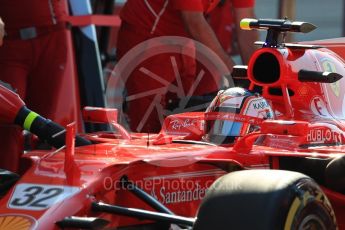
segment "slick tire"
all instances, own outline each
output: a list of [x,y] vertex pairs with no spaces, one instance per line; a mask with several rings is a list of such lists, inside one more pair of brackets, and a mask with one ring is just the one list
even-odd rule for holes
[[195,230],[214,229],[221,230],[225,229],[245,230],[259,229],[257,230],[302,229],[332,230],[337,228],[334,212],[327,198],[316,183],[310,178],[305,175],[295,172],[276,170],[245,170],[230,173],[216,180],[209,189],[199,209],[196,222],[193,229]]

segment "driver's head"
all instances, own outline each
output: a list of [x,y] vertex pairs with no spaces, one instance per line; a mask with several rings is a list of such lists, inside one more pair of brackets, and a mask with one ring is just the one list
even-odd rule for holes
[[218,144],[232,144],[238,136],[240,137],[257,130],[259,127],[258,125],[262,119],[266,119],[273,118],[273,111],[268,102],[258,94],[254,94],[249,91],[242,88],[235,87],[220,91],[218,93],[207,109],[205,115],[205,135],[204,137],[207,141]]

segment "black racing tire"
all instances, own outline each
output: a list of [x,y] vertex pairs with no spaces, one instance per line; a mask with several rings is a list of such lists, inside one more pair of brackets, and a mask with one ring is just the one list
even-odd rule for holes
[[245,170],[230,173],[216,180],[209,189],[199,209],[196,222],[193,228],[195,230],[213,229],[242,230],[251,229],[264,230],[295,229],[330,230],[337,229],[337,226],[334,212],[329,201],[318,185],[309,177],[300,173],[280,170]]

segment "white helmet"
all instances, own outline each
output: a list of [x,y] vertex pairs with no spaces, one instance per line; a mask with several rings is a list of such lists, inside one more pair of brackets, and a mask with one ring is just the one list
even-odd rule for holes
[[231,144],[239,137],[244,136],[258,129],[260,124],[263,119],[273,119],[274,113],[269,103],[263,97],[258,94],[254,94],[243,88],[236,87],[219,91],[217,95],[210,104],[205,113],[205,134],[204,139],[210,142],[218,144]]

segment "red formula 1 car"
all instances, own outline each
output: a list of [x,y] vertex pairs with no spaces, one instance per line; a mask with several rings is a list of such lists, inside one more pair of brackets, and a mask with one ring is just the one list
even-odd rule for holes
[[[262,48],[255,52],[247,67],[236,67],[233,74],[234,79],[250,80],[250,90],[258,90],[273,108],[275,119],[259,120],[245,115],[233,116],[221,111],[213,111],[210,117],[201,111],[167,116],[160,134],[147,134],[129,133],[118,123],[116,110],[103,108],[85,108],[83,116],[86,121],[100,123],[109,123],[117,130],[113,133],[101,132],[75,135],[73,124],[64,128],[28,109],[17,95],[0,85],[1,104],[0,123],[14,123],[33,133],[53,146],[55,150],[33,150],[23,155],[22,176],[3,170],[0,179],[0,229],[188,229],[332,229],[345,229],[345,167],[344,150],[345,135],[344,110],[345,60],[344,39],[325,40],[312,43],[287,44],[282,42],[282,34],[289,32],[308,32],[314,28],[312,24],[282,20],[264,20],[246,19],[241,22],[244,29],[268,29],[268,34]],[[244,135],[237,137],[233,145],[219,145],[203,141],[205,134],[204,124],[212,117],[219,120],[255,124],[256,128]],[[268,106],[263,102],[250,105],[259,108]]]

